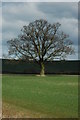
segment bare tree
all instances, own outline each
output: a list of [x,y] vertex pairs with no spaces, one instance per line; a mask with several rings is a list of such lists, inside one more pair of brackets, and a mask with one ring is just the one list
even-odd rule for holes
[[74,52],[74,50],[72,46],[72,42],[73,41],[69,40],[69,36],[65,34],[65,33],[60,30],[60,28],[61,24],[57,23],[53,24],[48,23],[46,20],[40,19],[41,20],[37,20],[31,23],[27,26],[23,26],[23,27],[20,34],[17,38],[13,39],[12,39],[7,42],[9,46],[9,55],[13,56],[13,57],[17,56],[18,59],[33,60],[37,62],[40,66],[41,67],[41,71],[40,74],[43,75],[44,75],[45,68],[44,67],[44,62],[46,61],[50,61],[56,59],[60,59],[64,58],[69,54],[73,54]]

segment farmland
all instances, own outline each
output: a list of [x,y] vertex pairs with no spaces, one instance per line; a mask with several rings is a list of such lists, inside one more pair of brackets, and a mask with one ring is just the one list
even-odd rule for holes
[[6,76],[6,74],[2,76],[2,89],[3,107],[3,117],[22,117],[37,118],[35,117],[42,118],[74,118],[78,117],[78,76],[76,75],[48,75],[44,77],[42,77],[34,75],[18,75],[14,74],[14,75],[7,74]]

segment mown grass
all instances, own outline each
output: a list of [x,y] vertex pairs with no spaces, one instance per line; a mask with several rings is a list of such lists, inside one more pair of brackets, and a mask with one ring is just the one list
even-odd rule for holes
[[[3,103],[7,103],[11,105],[11,104],[17,107],[15,108],[17,109],[22,108],[23,111],[23,109],[31,111],[31,113],[39,113],[39,116],[32,116],[35,117],[42,117],[65,118],[74,118],[78,117],[78,76],[62,75],[55,75],[42,77],[31,75],[33,76],[23,75],[3,75],[2,80],[2,91]],[[24,118],[26,116],[25,114]],[[5,105],[4,108],[5,110]],[[4,114],[6,114],[5,112]]]

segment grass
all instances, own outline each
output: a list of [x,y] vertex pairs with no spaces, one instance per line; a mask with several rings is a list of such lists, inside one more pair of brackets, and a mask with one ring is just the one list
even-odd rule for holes
[[[6,116],[10,114],[10,117],[13,117],[12,116],[11,112],[13,108],[16,113],[17,113],[17,111],[22,113],[22,116],[20,116],[21,117],[43,117],[50,118],[48,117],[57,118],[74,118],[78,117],[78,77],[77,75],[73,76],[67,75],[54,75],[42,77],[31,75],[33,76],[23,75],[3,75],[2,80],[2,88],[3,106],[3,116]],[[9,112],[6,112],[6,108],[7,110]],[[17,117],[19,117],[19,116],[18,114]],[[14,114],[15,116],[15,113]]]

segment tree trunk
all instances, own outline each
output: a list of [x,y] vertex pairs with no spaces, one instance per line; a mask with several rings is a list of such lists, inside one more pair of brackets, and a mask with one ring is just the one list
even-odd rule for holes
[[40,65],[41,69],[40,75],[43,76],[45,75],[45,70],[44,63],[42,61]]

